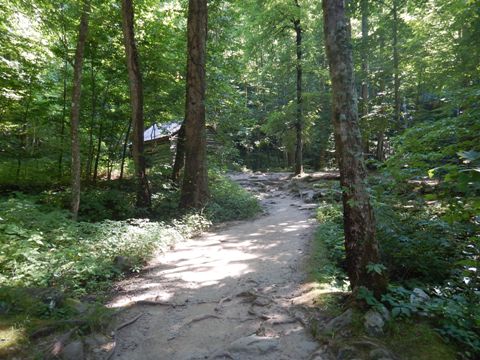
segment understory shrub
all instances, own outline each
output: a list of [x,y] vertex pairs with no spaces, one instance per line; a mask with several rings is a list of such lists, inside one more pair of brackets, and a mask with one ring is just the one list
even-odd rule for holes
[[216,223],[233,220],[240,220],[252,217],[259,213],[261,209],[257,200],[249,193],[236,183],[231,180],[219,175],[214,174],[210,174],[210,191],[211,193],[210,200],[205,209],[205,214],[212,222]]
[[[416,316],[425,316],[436,330],[448,341],[452,341],[465,350],[466,358],[473,358],[480,353],[480,301],[479,280],[477,275],[479,235],[472,231],[472,227],[462,223],[449,223],[439,217],[421,201],[417,204],[410,202],[401,206],[402,202],[396,196],[383,198],[383,203],[374,202],[377,221],[377,233],[383,264],[387,267],[390,280],[392,284],[387,294],[383,296],[382,301],[392,312],[393,317],[410,318]],[[324,246],[328,259],[337,269],[326,269],[339,280],[345,280],[345,251],[342,213],[340,205],[323,203],[319,205],[317,217],[320,223],[317,233],[317,240]],[[430,300],[420,304],[411,303],[414,288],[421,288],[430,295]],[[380,305],[369,291],[359,294],[371,306]]]
[[123,256],[129,259],[132,270],[136,270],[157,250],[164,250],[186,237],[205,229],[210,223],[201,215],[188,215],[172,223],[154,222],[144,219],[117,221],[107,220],[95,223],[77,222],[70,221],[68,212],[61,210],[54,210],[35,203],[29,199],[10,198],[0,204],[0,286],[29,286],[54,287],[80,294],[104,287],[107,283],[120,274],[121,270],[115,266],[114,259],[118,256]]

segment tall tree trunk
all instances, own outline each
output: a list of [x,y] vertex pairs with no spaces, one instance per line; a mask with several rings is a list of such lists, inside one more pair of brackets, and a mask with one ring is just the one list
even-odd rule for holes
[[[303,135],[302,137],[303,129],[303,104],[302,81],[302,29],[300,19],[295,19],[293,22],[296,35],[296,96],[297,100],[296,119],[295,127],[296,133],[295,163],[295,167],[294,172],[296,176],[303,172]],[[298,0],[295,1],[296,6],[299,7]]]
[[384,133],[383,128],[382,130],[378,132],[377,137],[376,160],[383,162],[385,160],[384,147]]
[[[385,161],[385,132],[387,128],[388,124],[387,123],[384,119],[380,126],[380,129],[378,129],[377,134],[376,159],[381,162]],[[384,97],[385,91],[385,81],[382,76],[380,82],[380,92],[382,93],[382,97]]]
[[368,270],[369,265],[378,264],[380,260],[375,231],[375,221],[366,184],[367,176],[363,158],[360,130],[358,124],[357,100],[354,81],[352,52],[350,42],[350,25],[345,15],[344,1],[335,0],[323,0],[324,28],[326,43],[326,50],[329,62],[330,74],[332,80],[333,120],[337,157],[339,164],[343,197],[345,242],[347,262],[347,271],[354,294],[362,286],[372,290],[378,298],[385,291],[387,283],[385,275]]
[[[369,86],[368,82],[369,72],[368,50],[369,44],[369,34],[368,36],[369,28],[368,18],[369,16],[369,7],[368,0],[361,0],[361,27],[362,35],[361,58],[362,79],[361,94],[362,101],[361,104],[363,122],[365,123],[368,114],[369,108]],[[363,141],[364,151],[367,155],[369,152],[369,134],[366,128],[363,134]]]
[[136,175],[137,187],[136,206],[139,208],[149,208],[151,205],[151,197],[149,185],[146,173],[146,167],[144,153],[144,130],[143,107],[143,90],[142,77],[139,64],[139,57],[134,35],[134,17],[133,0],[122,0],[122,7],[123,29],[125,48],[127,59],[127,65],[129,77],[131,108],[132,106],[132,125],[133,131],[132,148],[132,152]]
[[98,170],[100,157],[101,151],[101,144],[103,140],[103,124],[101,123],[100,125],[98,138],[97,145],[93,175],[93,183],[95,184],[98,177]]
[[185,131],[185,169],[181,192],[180,207],[185,209],[190,208],[201,209],[206,203],[208,199],[208,183],[206,157],[205,101],[206,77],[206,50],[207,28],[207,0],[189,0],[189,4],[187,30],[188,44],[186,98]]
[[[296,120],[295,128],[296,132],[295,164],[295,168],[294,171],[295,175],[301,174],[303,171],[303,135],[302,137],[303,129],[303,104],[302,81],[302,28],[300,19],[296,19],[293,21],[296,37],[296,95],[297,99]],[[298,0],[295,0],[295,7],[300,8]]]
[[119,179],[122,180],[124,175],[124,169],[126,156],[128,144],[128,140],[130,135],[132,125],[132,121],[129,121],[128,127],[126,132],[124,141],[123,145],[122,156],[121,162],[120,173]]
[[91,55],[91,88],[91,114],[89,134],[88,155],[86,167],[85,172],[85,178],[87,183],[89,183],[91,179],[92,175],[92,166],[94,154],[93,134],[96,114],[96,83],[94,67],[94,57],[93,46],[92,44]]
[[63,28],[62,37],[62,41],[64,45],[64,58],[63,81],[63,102],[61,122],[60,139],[60,151],[58,159],[58,177],[59,181],[62,180],[63,174],[63,159],[64,151],[65,129],[65,121],[67,114],[67,88],[68,66],[68,52],[66,34],[67,33],[65,20],[64,17],[64,6],[62,3],[62,30]]
[[177,136],[176,152],[175,157],[174,163],[172,171],[171,178],[173,182],[178,183],[180,177],[180,173],[185,163],[185,122],[183,122]]
[[79,34],[75,56],[73,84],[72,99],[71,122],[71,151],[72,155],[71,176],[72,176],[71,183],[72,192],[71,205],[72,218],[77,221],[80,202],[80,186],[81,168],[80,149],[79,130],[80,110],[81,92],[82,72],[85,46],[88,30],[88,20],[90,9],[90,5],[89,0],[85,0],[82,13],[79,30]]
[[398,0],[393,0],[392,17],[393,15],[393,32],[392,36],[393,56],[394,87],[394,120],[396,125],[401,129],[401,110],[400,87],[399,66],[400,58],[399,60],[398,37]]
[[60,153],[58,159],[58,177],[60,181],[63,176],[63,159],[64,151],[65,129],[65,120],[67,112],[66,107],[67,109],[67,77],[68,63],[67,56],[67,50],[65,54],[64,65],[63,88],[63,102],[61,122],[60,139]]

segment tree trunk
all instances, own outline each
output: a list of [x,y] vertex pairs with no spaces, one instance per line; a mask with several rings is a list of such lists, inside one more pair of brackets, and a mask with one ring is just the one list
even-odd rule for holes
[[93,46],[92,44],[91,65],[91,97],[91,114],[89,134],[88,155],[85,173],[85,178],[87,183],[89,183],[91,179],[92,173],[92,165],[94,153],[93,135],[96,113],[96,83],[94,67],[94,57]]
[[61,122],[60,139],[60,153],[58,159],[58,177],[59,181],[62,180],[63,174],[63,159],[64,151],[65,129],[65,121],[67,110],[66,111],[67,103],[67,60],[65,57],[64,63],[64,67],[63,90],[63,102]]
[[130,121],[126,132],[123,146],[121,163],[120,174],[119,179],[122,180],[124,175],[124,170],[126,155],[128,144],[128,140],[130,135],[132,123],[132,121]]
[[95,184],[98,177],[98,170],[100,157],[101,151],[101,145],[103,138],[103,124],[100,124],[99,133],[98,137],[96,153],[94,166],[93,177],[93,183]]
[[384,132],[383,130],[379,132],[378,131],[377,138],[376,159],[381,162],[383,162],[385,159],[384,148]]
[[367,176],[363,158],[361,136],[358,124],[357,100],[355,90],[352,53],[350,42],[349,29],[350,25],[345,15],[344,1],[335,0],[323,0],[324,30],[326,41],[326,50],[329,62],[330,74],[332,80],[333,120],[337,158],[339,163],[341,183],[343,195],[345,241],[347,264],[347,271],[353,292],[357,292],[361,286],[371,289],[378,298],[385,290],[387,283],[385,276],[369,270],[368,266],[380,263],[378,244],[376,240],[374,216],[366,184]]
[[[303,173],[303,135],[302,137],[303,129],[303,105],[302,82],[302,29],[300,19],[295,19],[293,22],[296,35],[296,96],[297,100],[296,119],[295,129],[296,133],[295,165],[294,173],[297,175]],[[299,7],[298,0],[295,0],[296,7]]]
[[60,153],[58,159],[58,178],[61,182],[63,175],[63,159],[64,151],[65,129],[65,122],[67,114],[67,88],[68,66],[68,52],[66,36],[67,31],[64,16],[64,8],[62,4],[62,27],[63,31],[62,35],[62,39],[64,46],[64,58],[63,81],[63,102],[61,122],[60,139]]
[[[368,113],[369,109],[368,105],[369,101],[369,87],[368,83],[369,71],[368,52],[369,42],[369,34],[368,36],[369,28],[368,18],[369,14],[369,7],[368,0],[361,0],[361,27],[362,35],[361,58],[362,79],[361,94],[362,100],[361,105],[363,121],[365,123]],[[364,129],[363,136],[363,141],[364,151],[367,155],[369,152],[369,134],[367,130],[368,129]]]
[[85,46],[88,30],[88,20],[90,9],[90,5],[89,0],[85,0],[84,4],[79,29],[79,36],[75,56],[72,98],[71,123],[71,148],[72,158],[71,173],[72,177],[71,182],[72,191],[71,206],[72,218],[77,221],[80,202],[80,187],[81,167],[80,150],[79,127],[81,92],[82,72]]
[[401,110],[400,89],[399,66],[399,62],[398,37],[398,5],[397,0],[393,0],[392,17],[393,15],[393,32],[392,36],[393,56],[394,85],[394,109],[395,123],[398,127],[400,129],[402,125],[401,122]]
[[183,122],[177,136],[176,152],[175,157],[171,178],[173,182],[178,183],[180,177],[180,173],[185,163],[185,122]]
[[206,203],[208,199],[208,183],[206,157],[205,101],[206,77],[205,67],[206,63],[207,11],[207,0],[189,0],[187,31],[188,45],[187,68],[186,101],[185,128],[185,169],[181,192],[180,207],[185,209],[190,208],[201,209]]
[[132,107],[132,126],[133,130],[132,149],[133,160],[136,174],[137,187],[136,206],[139,208],[149,208],[151,205],[151,197],[149,185],[146,173],[146,169],[144,153],[144,141],[143,96],[143,90],[142,77],[139,64],[139,57],[134,35],[134,17],[133,0],[122,0],[123,31],[129,78],[131,107]]

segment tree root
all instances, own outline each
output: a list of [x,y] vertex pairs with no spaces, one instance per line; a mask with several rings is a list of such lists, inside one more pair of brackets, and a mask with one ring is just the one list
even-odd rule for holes
[[214,310],[217,312],[221,311],[222,307],[224,302],[228,302],[232,300],[232,298],[228,296],[226,297],[221,299],[218,303]]
[[117,346],[116,347],[117,343],[116,336],[119,330],[120,330],[134,323],[144,315],[144,313],[140,313],[140,314],[133,318],[127,321],[126,321],[115,328],[116,329],[112,332],[113,342],[113,347],[109,354],[106,358],[106,360],[108,360],[112,359],[115,354]]
[[218,319],[222,319],[221,317],[213,314],[206,314],[199,316],[182,325],[182,327],[188,326],[194,323],[198,322],[211,318]]
[[71,329],[70,330],[54,340],[54,341],[48,349],[46,359],[56,359],[60,355],[64,348],[66,343],[71,337],[74,332],[79,328],[77,327]]

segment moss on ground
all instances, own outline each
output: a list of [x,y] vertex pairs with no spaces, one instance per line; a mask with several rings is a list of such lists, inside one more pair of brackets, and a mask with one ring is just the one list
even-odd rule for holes
[[392,323],[385,341],[393,352],[400,355],[403,360],[415,360],[419,359],[426,360],[453,360],[457,358],[457,353],[455,348],[451,345],[446,343],[432,328],[428,323],[416,322],[417,323],[401,321]]

